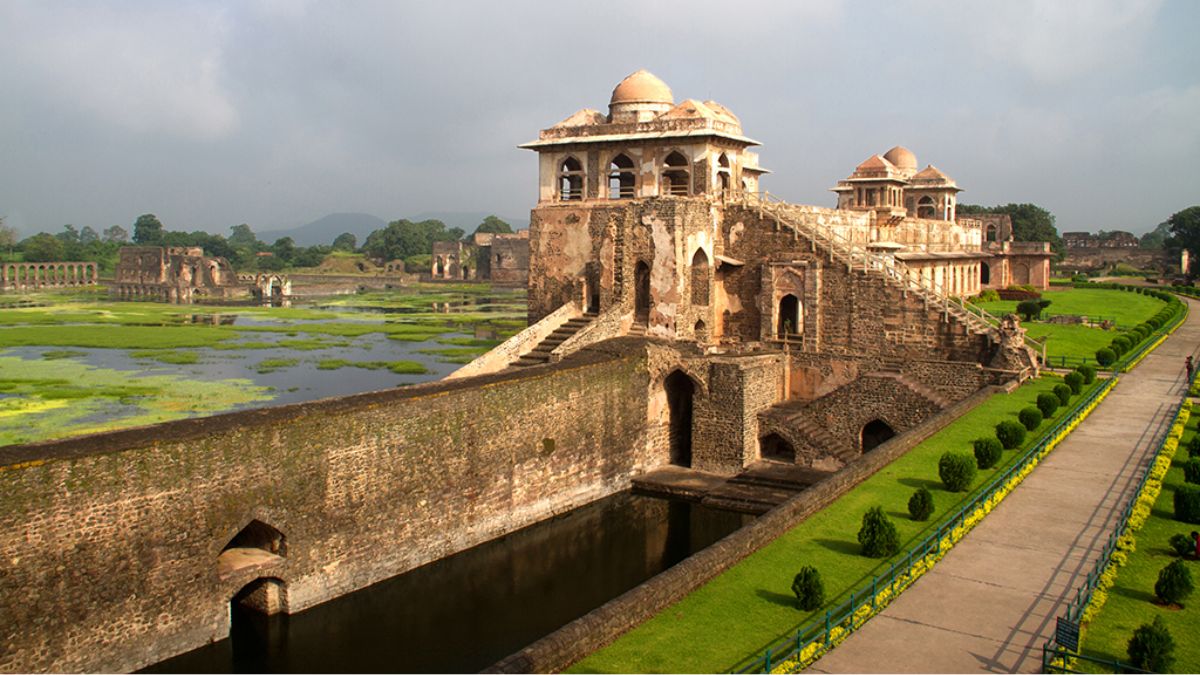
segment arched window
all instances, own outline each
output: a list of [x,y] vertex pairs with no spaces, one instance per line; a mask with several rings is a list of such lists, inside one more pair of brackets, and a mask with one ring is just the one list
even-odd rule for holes
[[788,294],[782,297],[779,302],[777,321],[777,336],[785,340],[788,336],[801,334],[803,330],[800,301],[796,295]]
[[707,306],[710,300],[709,267],[709,261],[703,249],[697,249],[691,262],[691,301],[694,306]]
[[997,241],[997,229],[995,224],[989,223],[986,227],[986,233],[985,237],[986,241],[991,242]]
[[917,203],[917,218],[933,218],[935,211],[934,200],[928,196],[924,196],[919,199]]
[[730,162],[726,153],[721,153],[718,159],[718,168],[717,172],[718,184],[720,191],[724,195],[729,192],[731,185],[731,169]]
[[694,335],[697,342],[704,343],[708,342],[709,334],[707,326],[703,320],[698,320],[694,325]]
[[680,153],[676,151],[669,154],[665,160],[663,172],[663,193],[671,196],[689,196],[691,192],[689,161]]
[[559,170],[559,198],[564,201],[577,200],[583,200],[584,182],[584,172],[582,164],[575,157],[567,157],[561,164]]
[[636,175],[633,161],[626,155],[622,153],[613,158],[609,168],[609,199],[628,199],[636,196]]
[[990,266],[986,263],[980,263],[980,282],[982,285],[986,285],[990,283]]

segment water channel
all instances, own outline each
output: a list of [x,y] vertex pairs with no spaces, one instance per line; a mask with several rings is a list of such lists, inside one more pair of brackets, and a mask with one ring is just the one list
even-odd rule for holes
[[267,617],[233,606],[231,637],[147,668],[148,673],[227,672],[477,672],[683,560],[752,520],[751,516],[709,509],[696,504],[641,497],[626,491],[294,615]]

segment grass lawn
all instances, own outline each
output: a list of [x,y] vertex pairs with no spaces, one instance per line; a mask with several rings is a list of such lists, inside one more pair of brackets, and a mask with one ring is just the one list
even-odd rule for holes
[[[1119,328],[1128,329],[1150,318],[1165,306],[1164,302],[1155,298],[1137,293],[1107,289],[1062,288],[1056,287],[1043,292],[1043,298],[1053,303],[1044,311],[1051,315],[1083,315],[1115,321]],[[998,301],[977,304],[994,315],[1015,313],[1018,301]]]
[[[1200,409],[1187,424],[1187,429],[1150,516],[1136,537],[1136,549],[1129,557],[1128,565],[1120,569],[1107,601],[1096,618],[1085,628],[1083,654],[1129,663],[1126,646],[1134,630],[1142,624],[1152,622],[1155,616],[1161,616],[1167,624],[1176,645],[1173,672],[1200,672],[1200,592],[1193,592],[1182,610],[1167,609],[1154,603],[1154,587],[1159,571],[1175,558],[1168,545],[1169,538],[1176,533],[1187,534],[1194,530],[1200,530],[1200,526],[1173,520],[1173,491],[1184,482],[1182,464],[1188,457],[1186,442],[1197,433],[1197,425],[1200,421]],[[1187,561],[1195,584],[1200,582],[1200,561]]]
[[[967,501],[968,497],[1010,464],[1022,451],[1005,451],[999,467],[979,472],[969,493],[949,493],[942,487],[937,470],[938,460],[946,450],[970,451],[972,439],[992,435],[995,424],[1003,419],[1016,419],[1017,412],[1063,380],[1049,376],[1028,383],[1011,394],[998,393],[823,509],[699,589],[609,645],[573,666],[569,672],[727,672],[756,656],[766,646],[824,612],[800,612],[790,589],[792,579],[802,565],[814,565],[821,573],[829,606],[835,605],[902,556],[881,560],[861,557],[856,537],[864,511],[873,506],[882,505],[899,531],[902,552],[934,530],[934,524]],[[936,510],[930,521],[913,522],[907,514],[907,500],[919,486],[933,491]],[[1030,433],[1025,449],[1037,440]],[[1060,408],[1055,417],[1065,414],[1066,408]],[[1039,429],[1049,429],[1046,421]]]
[[[1155,298],[1135,293],[1108,289],[1053,288],[1043,293],[1043,298],[1053,302],[1045,311],[1050,314],[1084,315],[1115,321],[1119,329],[1128,329],[1151,318],[1167,304]],[[1096,350],[1107,346],[1120,333],[1081,325],[1065,325],[1036,322],[1023,323],[1029,336],[1040,341],[1048,339],[1046,351],[1049,364],[1057,366],[1059,357],[1067,357],[1067,366],[1078,365],[1077,359],[1085,359],[1093,364]],[[996,316],[1016,312],[1017,301],[996,301],[977,304]]]

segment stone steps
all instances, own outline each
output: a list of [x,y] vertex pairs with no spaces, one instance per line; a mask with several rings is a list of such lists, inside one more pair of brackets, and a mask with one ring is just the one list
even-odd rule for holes
[[524,367],[539,365],[549,362],[553,351],[560,345],[590,323],[597,315],[589,313],[582,316],[570,319],[544,339],[535,347],[512,363],[513,366]]

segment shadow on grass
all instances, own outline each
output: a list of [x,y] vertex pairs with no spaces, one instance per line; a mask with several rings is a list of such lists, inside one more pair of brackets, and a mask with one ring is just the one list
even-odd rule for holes
[[857,556],[860,552],[860,546],[858,543],[844,540],[822,539],[815,539],[814,542],[836,553],[848,555]]
[[898,483],[907,487],[918,488],[925,488],[931,491],[942,487],[941,481],[928,479],[906,477],[898,479]]
[[1154,603],[1155,597],[1152,593],[1142,590],[1129,588],[1122,586],[1114,586],[1111,593],[1134,600],[1149,603]]
[[756,589],[755,593],[760,598],[777,605],[795,608],[797,601],[795,596],[764,589]]

